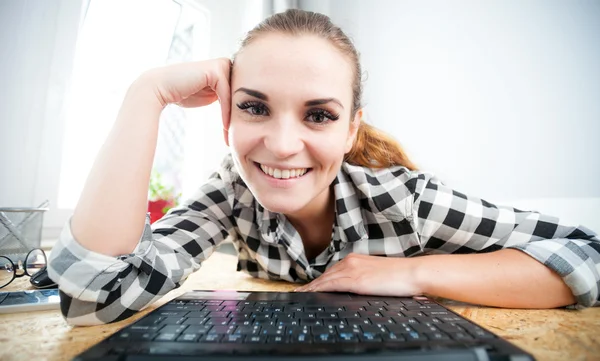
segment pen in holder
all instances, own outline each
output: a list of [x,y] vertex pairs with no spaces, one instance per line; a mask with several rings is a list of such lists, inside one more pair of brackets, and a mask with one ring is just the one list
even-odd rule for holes
[[49,202],[45,200],[41,205],[35,208],[27,207],[4,207],[0,208],[0,255],[12,255],[17,258],[25,255],[32,249],[40,247],[41,241],[41,235],[44,212],[48,210]]

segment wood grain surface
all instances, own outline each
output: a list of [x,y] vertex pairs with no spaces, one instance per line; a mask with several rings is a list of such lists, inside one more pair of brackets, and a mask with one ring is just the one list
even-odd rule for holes
[[[235,271],[237,258],[231,255],[215,252],[203,265],[199,271],[190,276],[180,288],[172,291],[147,309],[128,319],[114,324],[86,327],[69,327],[58,310],[0,315],[0,361],[20,360],[40,360],[66,361],[143,316],[150,311],[189,290],[289,291],[295,288],[295,284],[262,280],[253,278],[243,273]],[[576,311],[560,309],[546,310],[526,310],[491,308],[470,305],[442,299],[443,304],[500,336],[504,337],[535,356],[539,360],[600,360],[600,307]],[[9,291],[31,289],[28,278],[24,277],[16,280],[1,291]]]

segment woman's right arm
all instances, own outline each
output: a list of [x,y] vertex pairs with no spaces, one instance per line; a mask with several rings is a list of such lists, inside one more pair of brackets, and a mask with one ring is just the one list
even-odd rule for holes
[[210,255],[217,244],[226,238],[233,227],[231,220],[232,190],[229,168],[225,167],[200,188],[196,195],[150,227],[146,213],[148,185],[156,141],[160,113],[166,104],[175,103],[187,107],[203,106],[220,98],[224,129],[228,127],[230,100],[228,59],[218,59],[205,62],[182,63],[149,71],[136,80],[129,89],[112,131],[96,159],[72,218],[65,227],[50,256],[48,268],[49,276],[58,284],[61,291],[61,309],[70,324],[84,325],[113,322],[130,316],[176,287]]
[[188,107],[203,106],[214,102],[217,98],[221,99],[224,128],[228,127],[230,101],[229,76],[230,59],[216,59],[207,61],[177,64],[148,71],[138,78],[129,88],[115,123],[106,141],[100,151],[91,170],[71,220],[71,228],[73,236],[84,247],[92,251],[111,256],[116,256],[129,253],[135,248],[141,236],[147,210],[147,192],[157,139],[159,118],[162,110],[168,103],[176,103]]

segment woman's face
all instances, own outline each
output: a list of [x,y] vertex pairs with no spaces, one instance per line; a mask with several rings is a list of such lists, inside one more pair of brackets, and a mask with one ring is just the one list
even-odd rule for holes
[[340,168],[345,153],[351,150],[359,119],[351,123],[352,91],[352,68],[347,58],[327,41],[315,36],[291,36],[279,34],[262,35],[241,51],[236,58],[231,86],[232,94],[232,109],[228,140],[239,173],[260,204],[271,211],[288,215],[303,214],[327,203],[329,193],[328,189]]

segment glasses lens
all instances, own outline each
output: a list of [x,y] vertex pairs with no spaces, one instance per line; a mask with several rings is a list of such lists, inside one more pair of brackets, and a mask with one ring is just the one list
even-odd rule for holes
[[40,269],[46,265],[46,259],[45,255],[41,249],[33,249],[29,254],[26,260],[25,269],[26,267],[27,274],[31,276],[38,272]]
[[0,287],[3,287],[10,283],[14,277],[14,271],[15,271],[11,262],[7,257],[1,256],[0,257]]

